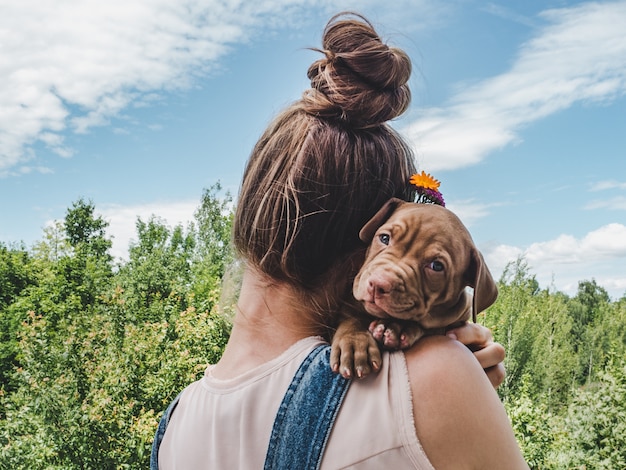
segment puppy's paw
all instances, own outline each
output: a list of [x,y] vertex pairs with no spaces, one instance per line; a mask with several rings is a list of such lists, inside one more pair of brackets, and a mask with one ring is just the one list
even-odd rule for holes
[[376,341],[381,344],[383,343],[386,329],[385,325],[381,320],[376,320],[371,322],[369,326],[369,330],[371,334]]
[[392,322],[387,323],[382,320],[375,320],[370,323],[369,328],[370,334],[383,349],[390,350],[396,350],[400,348],[401,342],[401,329],[398,323]]
[[407,323],[403,324],[396,322],[386,322],[382,320],[373,320],[369,326],[369,330],[372,336],[383,349],[393,351],[401,349],[406,349],[412,346],[423,334],[423,329],[416,324]]
[[345,379],[360,378],[364,378],[371,373],[379,370],[382,363],[382,359],[379,348],[377,343],[369,332],[361,330],[342,334],[336,334],[332,341],[330,363],[333,371],[341,374]]

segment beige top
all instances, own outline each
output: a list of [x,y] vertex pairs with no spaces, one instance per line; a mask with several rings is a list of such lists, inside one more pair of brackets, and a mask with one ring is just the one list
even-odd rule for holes
[[[274,419],[284,394],[301,362],[312,349],[324,341],[311,337],[299,341],[278,357],[234,379],[220,380],[211,377],[211,365],[206,371],[204,377],[186,388],[172,417],[160,448],[159,461],[161,470],[223,469],[228,470],[238,469],[247,470],[262,469]],[[330,436],[321,465],[321,470],[352,469],[364,470],[388,468],[434,470],[422,449],[416,434],[412,413],[412,401],[404,353],[384,353],[382,370],[362,380],[356,380],[349,388]]]

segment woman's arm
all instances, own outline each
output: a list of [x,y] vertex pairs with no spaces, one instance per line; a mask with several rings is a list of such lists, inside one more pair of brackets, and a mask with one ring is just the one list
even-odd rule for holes
[[413,396],[413,408],[417,435],[433,466],[439,470],[452,469],[528,469],[517,444],[507,415],[493,387],[476,359],[469,350],[460,343],[443,336],[432,336],[421,340],[412,348],[405,352]]
[[505,357],[505,350],[502,345],[493,341],[493,337],[491,331],[487,328],[481,325],[467,322],[464,326],[449,330],[447,334],[450,338],[458,340],[472,350],[476,358],[485,372],[493,387],[496,388],[504,381],[505,375],[505,370],[503,362]]

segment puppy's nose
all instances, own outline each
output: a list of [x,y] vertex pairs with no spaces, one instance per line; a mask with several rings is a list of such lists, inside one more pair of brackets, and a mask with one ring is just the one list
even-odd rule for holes
[[368,289],[374,297],[380,297],[388,294],[392,291],[393,287],[392,283],[387,279],[381,276],[373,275],[368,280]]

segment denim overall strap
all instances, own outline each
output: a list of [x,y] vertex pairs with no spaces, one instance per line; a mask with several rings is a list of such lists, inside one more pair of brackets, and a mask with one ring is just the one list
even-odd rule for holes
[[172,414],[178,403],[182,394],[181,391],[169,405],[163,414],[160,420],[155,436],[152,446],[150,461],[150,470],[158,470],[158,452],[164,435]]
[[319,468],[327,441],[342,401],[348,389],[350,381],[331,371],[330,364],[330,345],[320,345],[309,354],[296,373],[281,403],[274,423],[264,467],[265,470],[315,470]]

